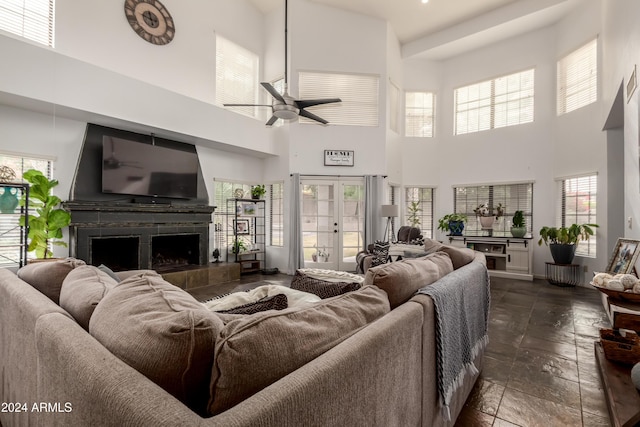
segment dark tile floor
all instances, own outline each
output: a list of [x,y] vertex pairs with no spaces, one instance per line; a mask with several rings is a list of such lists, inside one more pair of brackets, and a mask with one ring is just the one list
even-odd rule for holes
[[[599,327],[611,327],[602,307],[598,291],[586,287],[564,288],[551,285],[541,279],[531,282],[497,278],[491,278],[490,342],[486,351],[483,370],[456,424],[461,427],[475,426],[545,426],[610,426],[608,412],[594,356],[593,342],[598,338]],[[220,285],[189,290],[197,299],[202,300],[224,293],[247,290],[264,283],[289,285],[292,277],[283,274],[271,275],[252,274],[243,276],[240,280]]]

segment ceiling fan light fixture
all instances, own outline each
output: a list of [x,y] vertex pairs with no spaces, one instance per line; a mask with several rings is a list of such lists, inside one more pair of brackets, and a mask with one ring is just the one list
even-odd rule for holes
[[273,115],[280,119],[287,120],[292,120],[298,117],[299,109],[293,106],[287,105],[283,105],[278,107],[278,109],[274,110]]

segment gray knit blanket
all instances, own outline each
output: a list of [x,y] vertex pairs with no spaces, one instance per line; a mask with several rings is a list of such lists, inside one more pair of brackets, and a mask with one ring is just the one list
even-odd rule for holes
[[488,342],[488,319],[490,299],[490,292],[488,271],[482,263],[472,262],[450,273],[433,284],[420,289],[417,293],[429,295],[434,303],[436,326],[435,324],[437,384],[444,419],[450,422],[451,418],[449,407],[452,396],[463,383],[467,373],[474,375],[479,372],[473,362],[478,354],[485,348]]

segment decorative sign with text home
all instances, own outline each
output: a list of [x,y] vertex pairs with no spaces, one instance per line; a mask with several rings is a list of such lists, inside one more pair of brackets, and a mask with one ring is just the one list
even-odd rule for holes
[[324,150],[324,166],[354,166],[354,151],[342,150]]

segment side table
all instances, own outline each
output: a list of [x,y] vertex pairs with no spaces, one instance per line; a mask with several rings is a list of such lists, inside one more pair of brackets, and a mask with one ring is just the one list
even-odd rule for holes
[[546,278],[549,283],[557,286],[566,287],[574,287],[580,283],[580,265],[574,264],[559,264],[548,262],[546,262],[545,275]]

